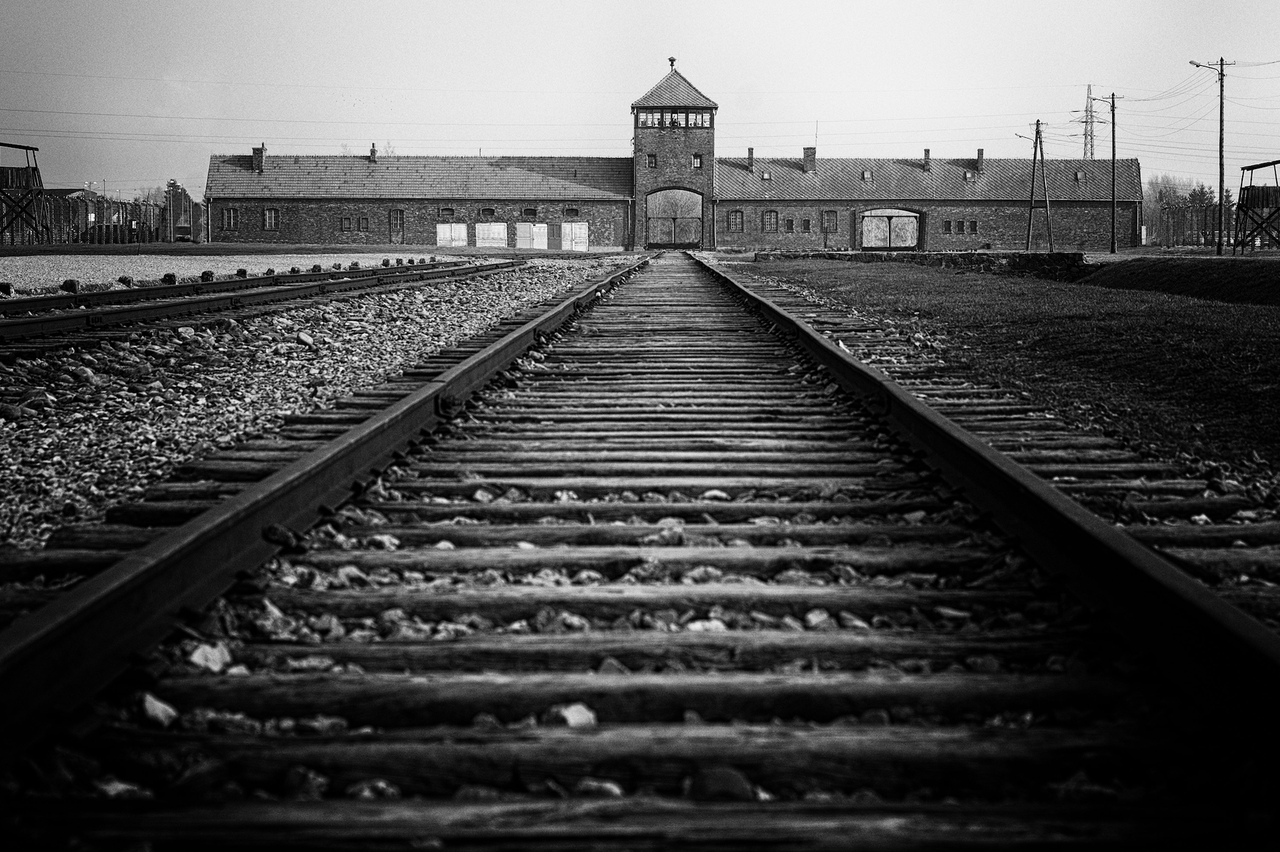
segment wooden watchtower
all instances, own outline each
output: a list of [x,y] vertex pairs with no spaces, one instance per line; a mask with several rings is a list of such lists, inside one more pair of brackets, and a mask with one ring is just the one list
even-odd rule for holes
[[[1280,180],[1277,176],[1279,160],[1242,167],[1240,187],[1237,198],[1234,234],[1232,242],[1233,255],[1238,251],[1280,247]],[[1276,184],[1271,185],[1254,185],[1254,172],[1271,167]],[[1247,186],[1244,179],[1247,171],[1249,178]]]
[[25,153],[25,166],[5,166],[0,163],[0,244],[26,244],[51,242],[51,231],[48,211],[44,202],[44,190],[36,157],[37,148],[0,142],[0,148],[18,150]]

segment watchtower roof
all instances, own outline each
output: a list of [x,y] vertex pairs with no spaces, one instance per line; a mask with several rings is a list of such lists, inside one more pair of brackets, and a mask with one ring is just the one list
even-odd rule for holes
[[695,87],[675,68],[674,63],[668,74],[645,94],[631,105],[631,109],[652,108],[689,107],[718,109],[718,105]]

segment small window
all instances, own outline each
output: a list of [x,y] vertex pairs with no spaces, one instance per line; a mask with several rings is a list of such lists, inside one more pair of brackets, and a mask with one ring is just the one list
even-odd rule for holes
[[777,232],[778,228],[778,215],[776,211],[765,211],[762,215],[762,232]]
[[969,220],[969,234],[974,235],[978,235],[978,222],[975,220]]
[[523,208],[522,212],[522,216],[527,217],[537,217],[537,208]]
[[575,207],[566,207],[564,210],[564,215],[567,217],[577,217],[580,215],[579,208]]
[[838,220],[836,211],[823,211],[821,215],[821,228],[823,233],[835,233],[838,229]]
[[696,153],[692,155],[692,169],[701,169],[703,166],[703,159],[701,153]]
[[489,207],[481,208],[480,215],[486,217],[493,217],[495,214],[495,208]]
[[657,157],[655,153],[647,154],[646,160],[648,168],[656,168],[657,162]]
[[783,224],[785,232],[789,233],[793,233],[795,230],[795,222],[793,218],[786,218]]
[[1086,173],[1081,170],[1076,170],[1074,177],[1076,182],[1085,182],[1086,178]]
[[340,217],[340,231],[352,231],[352,217]]
[[861,174],[861,179],[864,181],[871,181],[873,177],[873,174],[871,170],[863,170]]
[[801,223],[801,231],[807,233],[811,231],[811,220],[808,218],[802,218]]
[[964,170],[964,180],[967,182],[975,182],[977,178],[977,172],[970,170]]
[[943,234],[952,234],[952,220],[943,220]]
[[369,232],[369,217],[359,217],[356,222],[357,231]]
[[279,214],[278,209],[270,208],[264,210],[264,230],[279,230]]
[[238,226],[238,212],[236,208],[223,208],[221,218],[221,227],[225,230],[236,230]]
[[439,212],[440,217],[453,217],[455,214],[455,210],[451,207],[442,207]]
[[956,229],[956,233],[961,234],[965,234],[965,224],[963,220],[956,220],[955,223]]
[[728,211],[727,226],[727,231],[740,234],[743,230],[743,212],[739,210]]
[[764,171],[762,174],[761,179],[764,181],[771,181],[772,177],[770,172]]

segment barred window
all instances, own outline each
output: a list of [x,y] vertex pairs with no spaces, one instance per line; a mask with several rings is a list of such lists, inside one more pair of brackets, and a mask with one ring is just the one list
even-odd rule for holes
[[778,228],[778,213],[775,211],[765,211],[762,215],[762,232],[777,232]]
[[221,212],[221,228],[225,230],[235,230],[238,226],[238,212],[236,208],[223,208]]
[[278,209],[270,208],[264,209],[264,230],[279,230],[279,214]]
[[369,231],[369,217],[359,217],[356,222],[357,230],[366,232]]
[[821,228],[823,233],[835,233],[838,229],[838,219],[836,211],[823,211],[821,215]]
[[495,208],[489,207],[481,208],[480,215],[486,217],[493,217],[495,214]]
[[440,209],[439,215],[442,217],[453,217],[455,214],[454,208],[450,207],[444,207]]
[[566,207],[563,214],[567,217],[577,217],[580,215],[579,208],[575,207]]
[[943,220],[943,234],[952,234],[952,224],[951,220]]
[[522,216],[527,217],[537,217],[537,212],[536,208],[523,208],[522,212]]
[[352,217],[340,217],[340,231],[352,231]]
[[975,220],[969,220],[969,234],[974,235],[978,234],[978,222]]
[[811,220],[808,218],[802,218],[801,223],[801,231],[807,233],[811,231]]
[[728,211],[727,228],[728,232],[741,233],[743,230],[744,221],[743,212],[739,210]]
[[793,233],[795,229],[795,222],[793,218],[786,218],[784,221],[784,231],[788,233]]

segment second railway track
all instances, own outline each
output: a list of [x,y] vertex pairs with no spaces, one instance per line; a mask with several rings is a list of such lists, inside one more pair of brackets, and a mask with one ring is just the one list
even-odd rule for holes
[[[484,373],[459,373],[463,387],[436,388],[447,421],[301,536],[276,528],[287,548],[260,568],[218,565],[226,578],[186,577],[207,599],[233,585],[209,610],[184,615],[157,590],[132,600],[120,587],[138,576],[108,569],[57,615],[92,609],[93,584],[131,605],[169,607],[182,626],[148,662],[108,689],[103,704],[53,736],[57,744],[12,764],[9,829],[54,845],[71,836],[91,848],[149,840],[157,848],[786,849],[1092,846],[1182,841],[1242,842],[1272,834],[1266,767],[1275,747],[1258,700],[1275,688],[1279,658],[1270,632],[1186,583],[1177,571],[1020,472],[768,303],[758,303],[687,258],[665,255],[559,330],[524,328],[524,340],[539,344],[460,409]],[[41,631],[20,619],[0,641],[0,680],[23,682],[46,709],[9,710],[11,728],[73,699],[74,685],[34,691],[37,666],[73,664],[74,642],[40,658]],[[307,514],[295,506],[243,522],[287,524]],[[1231,721],[1212,725],[1206,715],[1226,704]],[[177,550],[178,532],[146,551]],[[150,628],[151,642],[172,630],[172,621]],[[504,367],[513,354],[479,354]]]

